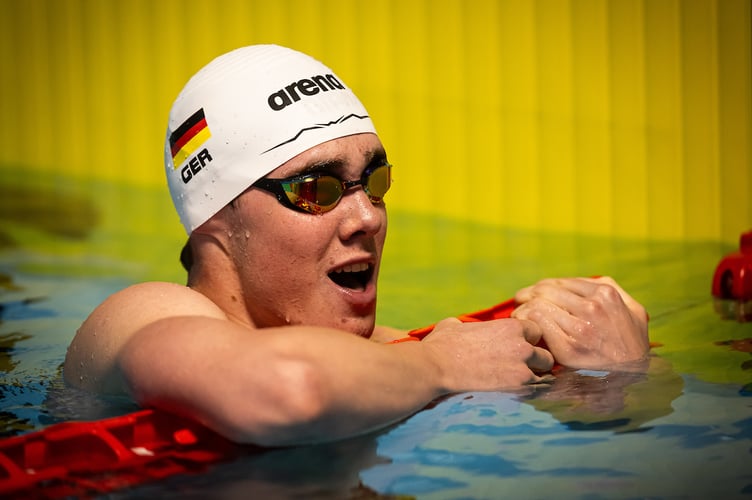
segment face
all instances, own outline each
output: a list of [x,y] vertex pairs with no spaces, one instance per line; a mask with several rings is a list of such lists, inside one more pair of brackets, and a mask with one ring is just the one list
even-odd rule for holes
[[[383,202],[373,204],[360,185],[346,190],[338,204],[330,211],[318,214],[297,211],[282,205],[273,194],[258,188],[250,188],[226,209],[230,222],[231,234],[229,248],[239,278],[246,310],[255,326],[262,327],[298,324],[333,327],[368,337],[372,332],[375,322],[377,280],[387,226],[386,210]],[[309,172],[325,172],[345,181],[359,180],[366,169],[386,162],[386,154],[377,136],[373,134],[359,134],[330,141],[310,149],[292,159],[269,174],[269,178],[285,178]]]

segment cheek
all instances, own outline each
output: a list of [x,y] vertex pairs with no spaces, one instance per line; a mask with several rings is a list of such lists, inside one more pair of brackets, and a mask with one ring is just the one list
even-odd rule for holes
[[248,237],[241,242],[244,251],[235,253],[245,259],[239,266],[246,276],[252,275],[267,286],[274,286],[273,279],[279,283],[289,283],[294,276],[296,282],[313,280],[315,276],[315,271],[327,248],[326,241],[320,237],[316,238],[309,224],[298,224],[281,221],[275,224],[260,224],[248,231]]
[[320,263],[325,257],[336,229],[323,220],[295,212],[279,205],[276,199],[263,193],[249,192],[239,207],[233,238],[234,247],[233,252],[238,269],[245,286],[249,285],[248,280],[252,280],[259,288],[278,288],[291,282],[305,284],[318,278]]
[[250,243],[247,251],[248,259],[244,265],[240,277],[247,307],[257,325],[279,325],[289,323],[302,323],[314,321],[306,315],[322,308],[315,305],[321,297],[321,273],[318,259],[300,238],[278,237],[274,239],[267,238],[264,245]]

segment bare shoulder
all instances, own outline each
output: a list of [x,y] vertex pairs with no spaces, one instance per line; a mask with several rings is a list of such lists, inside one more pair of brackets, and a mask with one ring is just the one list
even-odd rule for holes
[[112,295],[96,308],[80,327],[68,349],[64,366],[64,374],[66,382],[72,385],[95,392],[118,393],[122,391],[122,386],[115,368],[118,355],[122,347],[130,337],[146,326],[157,321],[175,316],[200,316],[227,319],[223,311],[204,295],[183,285],[163,282],[148,282],[131,286]]

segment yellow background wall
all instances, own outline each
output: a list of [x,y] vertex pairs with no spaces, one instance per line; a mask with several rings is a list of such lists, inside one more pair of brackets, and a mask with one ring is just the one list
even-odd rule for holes
[[394,164],[397,183],[388,200],[391,209],[438,214],[507,226],[622,237],[737,241],[739,233],[752,227],[752,104],[751,9],[749,0],[350,0],[195,0],[0,0],[0,175],[19,170],[152,186],[163,185],[162,144],[169,107],[185,81],[213,57],[241,45],[275,42],[310,53],[331,66],[368,106]]

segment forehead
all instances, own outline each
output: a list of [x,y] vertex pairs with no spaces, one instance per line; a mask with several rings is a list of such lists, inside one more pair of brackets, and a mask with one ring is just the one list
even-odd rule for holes
[[371,133],[363,133],[334,139],[315,146],[299,154],[271,172],[268,177],[287,177],[303,173],[310,170],[325,169],[335,172],[345,173],[351,171],[359,173],[375,160],[379,161],[386,160],[386,153],[378,137]]

